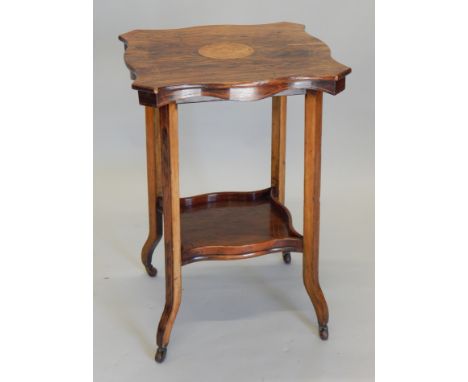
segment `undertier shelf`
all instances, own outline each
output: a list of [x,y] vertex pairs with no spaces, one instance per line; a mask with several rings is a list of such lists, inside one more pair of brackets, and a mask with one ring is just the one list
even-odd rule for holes
[[212,193],[180,199],[181,216],[182,263],[186,264],[202,260],[228,260],[254,257],[274,252],[302,252],[302,236],[293,229],[290,212],[271,195],[271,188],[263,190],[250,192],[228,192]]

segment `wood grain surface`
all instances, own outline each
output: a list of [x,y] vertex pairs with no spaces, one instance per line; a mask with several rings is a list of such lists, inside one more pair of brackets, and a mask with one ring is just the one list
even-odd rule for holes
[[208,58],[221,59],[228,59],[243,58],[249,56],[253,54],[254,50],[251,46],[244,44],[229,42],[223,42],[221,43],[217,43],[205,45],[201,47],[198,51],[199,54],[203,56]]
[[180,205],[179,200],[179,165],[178,136],[178,122],[177,105],[173,103],[160,108],[160,117],[162,165],[163,202],[165,258],[166,300],[163,313],[160,320],[157,333],[157,343],[160,348],[166,348],[168,344],[172,328],[181,302],[182,290],[181,259]]
[[343,90],[345,85],[345,77],[352,70],[332,59],[328,46],[318,39],[306,33],[304,25],[283,22],[259,25],[222,25],[163,30],[136,30],[123,34],[118,38],[126,44],[125,61],[134,80],[132,87],[139,91],[140,103],[150,106],[161,106],[171,102],[185,102],[202,97],[209,97],[228,100],[249,101],[265,98],[281,92],[311,89],[336,94]]
[[329,316],[327,303],[319,283],[319,249],[320,205],[321,167],[322,114],[323,94],[320,92],[308,91],[305,98],[305,127],[304,150],[304,216],[303,239],[304,250],[303,253],[303,281],[306,289],[315,309],[319,325],[320,337],[325,340],[328,339],[328,329],[327,325]]
[[225,192],[200,195],[181,199],[182,264],[203,260],[232,260],[249,258],[275,252],[290,251],[302,252],[302,236],[294,230],[289,211],[272,197],[270,188],[264,190],[249,192]]

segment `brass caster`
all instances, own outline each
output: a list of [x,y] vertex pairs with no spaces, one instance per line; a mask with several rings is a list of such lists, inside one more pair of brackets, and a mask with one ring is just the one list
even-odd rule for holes
[[155,357],[155,361],[159,363],[162,363],[165,359],[167,351],[167,348],[165,347],[158,347]]
[[146,266],[145,267],[147,274],[151,277],[155,277],[157,274],[157,269],[152,265],[150,264]]
[[328,326],[326,325],[319,325],[319,334],[321,339],[323,340],[327,340],[329,335],[328,332]]
[[291,262],[291,254],[288,252],[284,253],[283,254],[283,260],[285,264],[290,264]]

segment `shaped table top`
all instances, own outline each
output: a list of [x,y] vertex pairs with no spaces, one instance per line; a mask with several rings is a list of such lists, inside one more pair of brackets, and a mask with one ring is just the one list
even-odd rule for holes
[[328,46],[316,38],[306,33],[304,25],[283,22],[259,25],[230,25],[204,26],[164,30],[133,30],[118,37],[125,45],[125,62],[134,80],[132,88],[139,91],[140,103],[149,106],[161,106],[171,102],[196,102],[215,99],[250,101],[280,94],[298,94],[308,89],[322,91],[335,95],[344,89],[346,75],[352,70],[331,58]]

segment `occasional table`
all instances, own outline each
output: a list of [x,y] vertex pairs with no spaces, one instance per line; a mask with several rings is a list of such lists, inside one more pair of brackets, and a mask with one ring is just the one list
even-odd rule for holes
[[[303,252],[303,282],[314,307],[318,321],[320,339],[328,339],[328,307],[319,283],[319,235],[322,105],[323,92],[335,95],[345,89],[345,77],[351,69],[333,60],[327,45],[306,33],[303,25],[283,22],[263,25],[223,25],[164,30],[134,30],[118,37],[125,45],[125,62],[133,78],[132,88],[138,91],[139,103],[145,107],[149,225],[149,235],[142,249],[141,258],[148,274],[154,277],[158,273],[151,263],[153,253],[162,236],[164,226],[166,302],[158,327],[156,361],[162,362],[165,358],[172,328],[181,302],[182,286],[181,266],[203,260],[228,260],[245,259],[272,253],[282,253],[285,264],[291,262],[290,252]],[[271,183],[267,189],[249,192],[214,192],[202,195],[179,198],[178,104],[224,100],[235,101],[254,101],[272,97]],[[303,235],[299,234],[293,227],[290,214],[285,205],[285,160],[287,96],[305,94],[304,189],[304,208]]]

